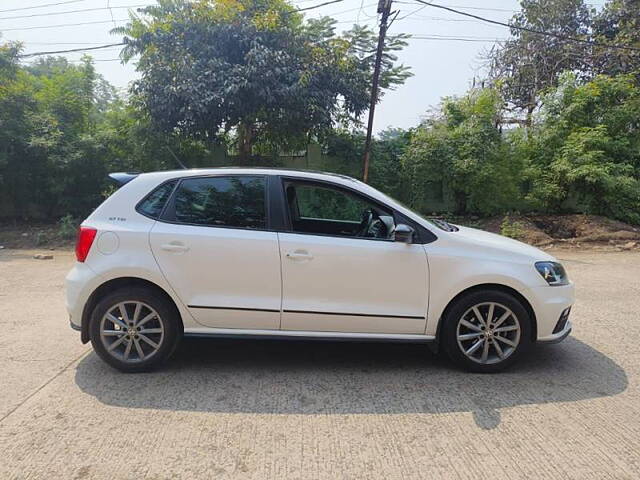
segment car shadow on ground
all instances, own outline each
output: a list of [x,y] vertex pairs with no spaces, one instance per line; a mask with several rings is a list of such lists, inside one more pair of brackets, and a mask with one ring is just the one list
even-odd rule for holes
[[106,404],[121,407],[184,411],[274,414],[374,414],[472,412],[478,426],[487,429],[496,427],[500,422],[499,409],[522,405],[577,401],[615,395],[625,390],[628,383],[624,370],[606,356],[573,337],[558,345],[538,345],[511,370],[498,374],[472,374],[456,370],[445,360],[430,354],[423,344],[363,343],[219,339],[185,339],[168,364],[160,371],[142,374],[122,374],[110,368],[93,353],[84,358],[77,367],[75,380],[81,390]]

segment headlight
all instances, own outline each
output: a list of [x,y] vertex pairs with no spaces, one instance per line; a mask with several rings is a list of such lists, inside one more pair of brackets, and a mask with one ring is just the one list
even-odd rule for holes
[[545,261],[543,262],[536,262],[535,266],[537,270],[547,282],[550,286],[557,286],[566,285],[569,283],[567,274],[564,268],[560,263]]

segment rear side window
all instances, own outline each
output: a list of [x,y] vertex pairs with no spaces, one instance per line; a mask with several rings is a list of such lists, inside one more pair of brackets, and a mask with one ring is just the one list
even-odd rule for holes
[[182,223],[199,225],[257,229],[266,229],[265,178],[256,176],[226,176],[224,177],[211,177],[184,179],[178,187],[174,197],[175,221]]
[[172,181],[168,182],[161,185],[151,192],[138,206],[137,210],[141,213],[149,217],[156,219],[159,217],[167,201],[177,182],[176,179]]

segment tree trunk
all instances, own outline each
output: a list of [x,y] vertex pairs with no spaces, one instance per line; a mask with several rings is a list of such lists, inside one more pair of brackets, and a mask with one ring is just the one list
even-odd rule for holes
[[251,160],[254,135],[254,126],[252,122],[243,121],[238,126],[238,147],[239,159],[242,164],[247,164]]
[[454,200],[455,204],[454,208],[455,212],[454,213],[458,215],[465,215],[467,212],[467,194],[463,191],[458,190],[454,192]]

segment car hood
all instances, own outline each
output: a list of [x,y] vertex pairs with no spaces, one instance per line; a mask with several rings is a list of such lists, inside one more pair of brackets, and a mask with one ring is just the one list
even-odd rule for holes
[[496,234],[477,229],[461,226],[457,226],[460,230],[448,233],[450,240],[456,243],[461,243],[474,248],[481,248],[486,249],[487,253],[491,252],[500,255],[508,254],[513,257],[519,257],[523,259],[537,261],[555,261],[556,259],[547,253],[535,247],[513,239]]

